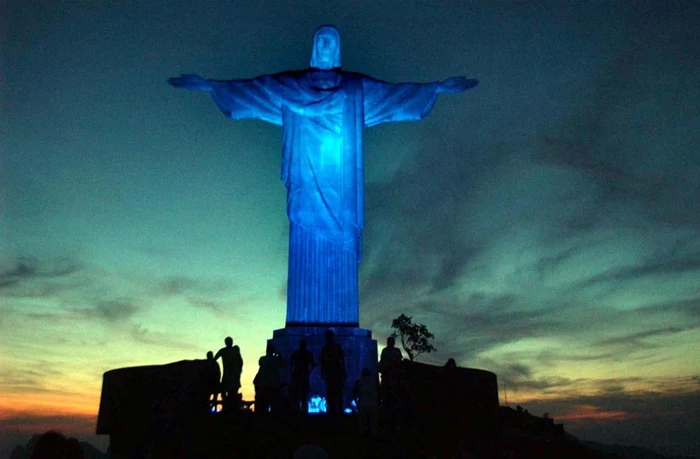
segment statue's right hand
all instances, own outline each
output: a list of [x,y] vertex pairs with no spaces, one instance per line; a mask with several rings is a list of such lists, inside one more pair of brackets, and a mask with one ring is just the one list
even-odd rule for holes
[[182,74],[178,77],[168,78],[168,83],[174,87],[178,88],[182,88],[190,90],[211,90],[211,85],[209,80],[203,78],[197,75],[191,74]]

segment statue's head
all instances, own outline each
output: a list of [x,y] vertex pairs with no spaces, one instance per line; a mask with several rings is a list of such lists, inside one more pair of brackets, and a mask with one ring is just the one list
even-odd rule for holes
[[340,57],[340,36],[338,31],[334,26],[326,25],[318,28],[315,34],[311,59],[310,64],[311,67],[325,70],[329,70],[333,68],[339,68],[341,64]]

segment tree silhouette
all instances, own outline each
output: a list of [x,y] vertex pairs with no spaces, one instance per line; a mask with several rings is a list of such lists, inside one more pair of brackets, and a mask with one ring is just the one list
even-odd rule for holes
[[434,339],[434,334],[430,332],[424,324],[417,324],[412,322],[412,317],[403,314],[392,320],[391,328],[395,329],[391,336],[399,337],[403,348],[406,352],[412,362],[419,354],[428,353],[438,350],[429,341]]

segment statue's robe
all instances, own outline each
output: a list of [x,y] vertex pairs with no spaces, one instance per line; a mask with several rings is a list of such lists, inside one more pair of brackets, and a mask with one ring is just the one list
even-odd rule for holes
[[339,325],[359,326],[358,285],[358,264],[361,258],[361,235],[364,224],[363,128],[385,122],[420,120],[428,114],[436,100],[438,83],[387,83],[364,75],[338,70],[309,69],[262,76],[247,80],[211,81],[214,100],[222,111],[232,119],[253,118],[283,126],[282,178],[287,188],[287,211],[290,222],[289,261],[286,326],[306,325],[325,326]]

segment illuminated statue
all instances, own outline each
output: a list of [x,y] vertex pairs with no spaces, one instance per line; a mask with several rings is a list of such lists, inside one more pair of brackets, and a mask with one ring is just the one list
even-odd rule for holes
[[359,326],[358,292],[358,264],[361,258],[361,236],[364,223],[363,128],[386,122],[419,120],[428,115],[439,93],[457,93],[473,88],[479,82],[461,77],[430,83],[387,83],[365,75],[340,70],[340,35],[333,26],[323,26],[316,31],[309,69],[260,76],[252,79],[222,81],[205,79],[196,75],[183,75],[168,80],[172,86],[193,90],[209,91],[217,105],[231,119],[255,118],[284,127],[281,176],[287,187],[287,210],[290,226],[287,308],[286,325]]

